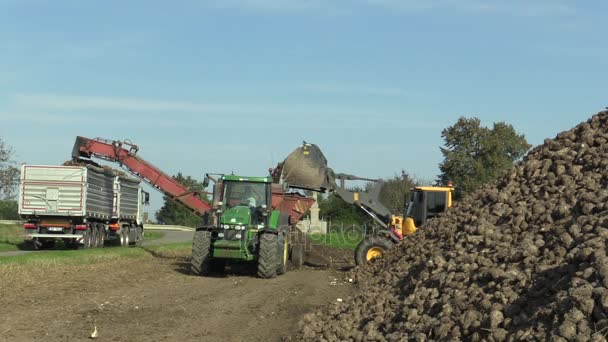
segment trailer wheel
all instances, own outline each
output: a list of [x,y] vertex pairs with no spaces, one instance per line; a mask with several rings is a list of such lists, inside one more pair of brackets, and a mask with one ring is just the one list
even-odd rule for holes
[[87,249],[92,247],[93,239],[93,233],[92,228],[90,225],[84,232],[82,238],[82,248]]
[[96,235],[96,247],[102,248],[104,247],[105,239],[105,230],[103,224],[99,223],[95,225],[97,226],[96,227],[95,231]]
[[125,225],[126,226],[122,226],[120,233],[121,245],[123,247],[129,247],[130,240],[129,237],[129,226]]
[[257,275],[261,278],[267,279],[275,277],[277,272],[277,266],[279,262],[278,257],[278,240],[277,235],[270,233],[264,233],[260,235],[259,243],[258,256]]
[[299,269],[303,266],[305,258],[305,251],[304,246],[302,243],[296,242],[298,243],[293,244],[291,248],[291,262],[294,267]]
[[393,241],[384,236],[372,235],[363,239],[357,246],[355,252],[355,260],[357,265],[362,265],[366,263],[375,258],[379,257],[394,246]]
[[139,247],[141,247],[143,243],[144,238],[144,234],[143,227],[139,226],[137,226],[136,229],[136,240],[135,245]]
[[193,238],[192,250],[191,263],[191,272],[196,275],[205,275],[209,273],[210,267],[211,258],[210,254],[211,246],[211,232],[205,231],[196,231]]

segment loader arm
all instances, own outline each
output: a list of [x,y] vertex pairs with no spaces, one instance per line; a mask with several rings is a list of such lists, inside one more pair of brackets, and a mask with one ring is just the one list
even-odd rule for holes
[[[279,177],[289,187],[325,193],[334,193],[346,202],[357,206],[376,222],[384,228],[388,228],[391,217],[390,210],[379,201],[380,192],[384,184],[381,180],[359,177],[354,175],[341,173],[336,174],[327,164],[327,160],[317,145],[305,143],[294,151],[281,163],[276,167],[273,177],[278,183]],[[346,182],[354,180],[373,182],[373,187],[367,191],[354,191],[346,188]]]

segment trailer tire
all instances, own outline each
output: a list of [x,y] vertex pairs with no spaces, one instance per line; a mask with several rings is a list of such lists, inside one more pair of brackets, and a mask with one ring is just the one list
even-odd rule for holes
[[104,247],[105,239],[105,233],[103,224],[99,223],[94,226],[96,226],[95,230],[96,238],[96,246],[94,247],[102,248]]
[[196,275],[206,275],[209,273],[211,261],[210,251],[211,249],[211,232],[205,231],[196,231],[193,238],[192,250],[191,265],[191,272]]
[[83,249],[87,249],[92,248],[93,238],[93,234],[92,227],[90,226],[84,231],[83,235],[82,240],[83,245],[82,246]]
[[137,226],[136,229],[136,240],[135,245],[139,247],[141,247],[143,244],[144,236],[143,227],[139,226]]
[[357,246],[355,252],[355,260],[357,265],[364,265],[372,259],[380,256],[390,249],[394,246],[394,242],[387,237],[375,235],[371,235],[363,239]]
[[291,259],[290,259],[293,266],[298,269],[302,267],[304,265],[305,255],[305,251],[304,246],[302,243],[296,242],[298,243],[293,244],[291,248]]
[[279,263],[278,254],[279,249],[278,244],[278,235],[271,233],[262,233],[259,240],[258,257],[257,274],[260,278],[267,279],[275,277],[277,273],[277,267]]
[[130,240],[129,237],[129,226],[125,225],[121,227],[120,236],[121,246],[124,247],[129,247]]

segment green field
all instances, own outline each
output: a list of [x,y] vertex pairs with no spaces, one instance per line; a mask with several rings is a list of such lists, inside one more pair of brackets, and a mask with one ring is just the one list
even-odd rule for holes
[[0,252],[9,251],[15,251],[20,249],[20,247],[23,248],[23,227],[20,225],[0,225]]
[[148,255],[170,257],[185,256],[189,255],[191,248],[191,242],[185,242],[183,243],[178,243],[155,246],[133,247],[128,248],[118,247],[111,247],[95,249],[81,250],[53,250],[40,253],[30,253],[16,256],[0,257],[0,265],[12,264],[31,265],[39,266],[74,265],[90,264],[98,262],[129,258],[143,257]]
[[314,243],[320,244],[324,244],[335,248],[348,249],[354,250],[363,237],[363,235],[359,233],[349,232],[344,233],[342,232],[331,232],[327,234],[309,234],[308,236],[310,240]]

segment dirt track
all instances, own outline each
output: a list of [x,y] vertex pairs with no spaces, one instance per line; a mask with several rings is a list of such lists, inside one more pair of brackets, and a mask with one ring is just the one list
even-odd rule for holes
[[297,322],[303,315],[321,305],[343,298],[354,289],[351,285],[342,281],[344,274],[331,270],[317,270],[307,269],[289,272],[285,275],[271,280],[258,279],[248,272],[248,268],[238,267],[221,277],[195,277],[187,273],[187,257],[162,257],[150,255],[144,258],[125,260],[119,262],[80,266],[63,266],[47,269],[42,272],[14,267],[0,268],[0,340],[7,341],[86,341],[96,326],[98,331],[97,341],[277,341],[294,330]]

